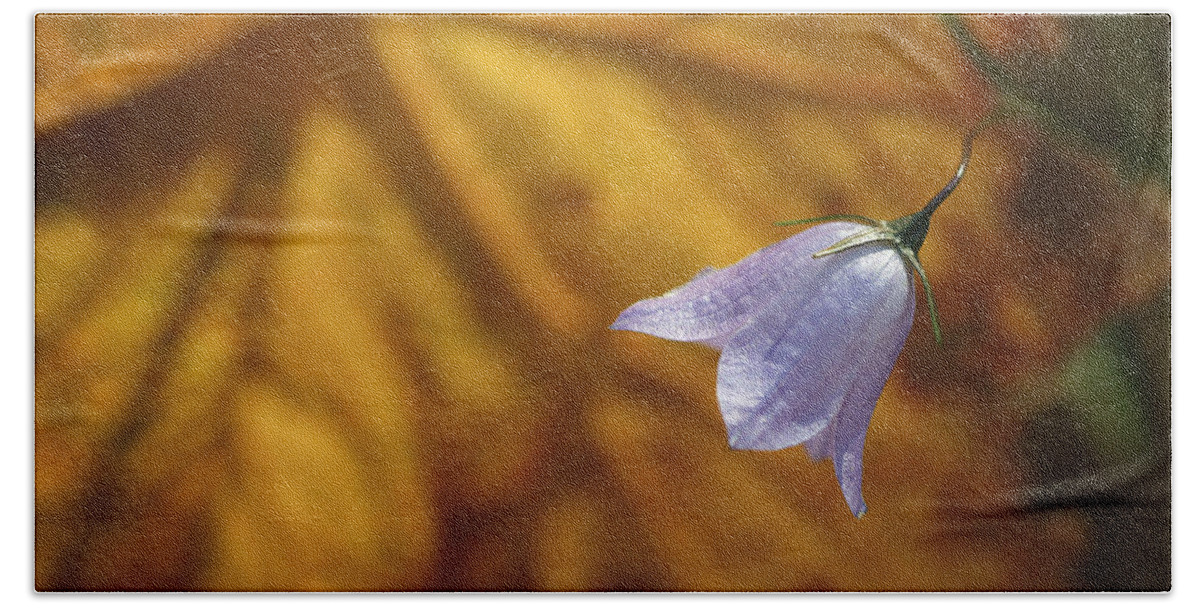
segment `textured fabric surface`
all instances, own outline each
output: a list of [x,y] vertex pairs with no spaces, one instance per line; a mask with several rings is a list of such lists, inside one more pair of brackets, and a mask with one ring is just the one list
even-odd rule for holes
[[[171,16],[41,14],[36,18],[35,403],[35,577],[38,590],[1163,590],[1170,587],[1170,20],[1164,16],[1071,16],[777,15]],[[716,391],[721,354],[710,348],[608,328],[623,310],[799,233],[772,222],[841,212],[890,219],[918,210],[952,175],[964,132],[1002,99],[1015,100],[1015,116],[981,133],[965,180],[935,217],[920,255],[937,294],[945,345],[935,345],[923,301],[869,423],[862,460],[865,517],[849,514],[829,461],[812,463],[802,447],[752,452],[729,448]],[[843,379],[854,361],[816,372]]]

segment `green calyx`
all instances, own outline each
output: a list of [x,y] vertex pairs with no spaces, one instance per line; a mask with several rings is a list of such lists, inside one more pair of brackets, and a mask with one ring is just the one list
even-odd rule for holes
[[814,254],[812,258],[819,258],[835,254],[862,245],[881,242],[889,244],[900,254],[907,264],[917,275],[921,282],[930,314],[931,325],[935,340],[939,345],[943,343],[938,313],[931,286],[917,255],[929,226],[929,212],[923,211],[891,221],[875,220],[859,216],[828,216],[777,223],[777,225],[789,225],[836,220],[854,221],[868,226],[865,230],[853,234]]
[[943,342],[938,313],[931,286],[918,257],[918,253],[925,240],[933,213],[958,185],[965,173],[971,152],[972,140],[984,126],[991,123],[986,118],[964,138],[961,162],[954,176],[920,211],[890,221],[878,220],[853,214],[836,214],[804,219],[776,222],[777,227],[831,221],[847,221],[862,224],[867,227],[862,231],[855,233],[814,254],[813,258],[820,258],[870,243],[887,243],[897,251],[920,280],[925,294],[935,340],[940,346]]

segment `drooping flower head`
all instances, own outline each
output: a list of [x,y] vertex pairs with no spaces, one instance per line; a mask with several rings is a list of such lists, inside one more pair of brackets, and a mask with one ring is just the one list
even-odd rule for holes
[[705,269],[686,284],[662,296],[638,302],[622,312],[610,328],[635,331],[674,340],[704,343],[721,351],[717,373],[717,397],[731,448],[752,450],[775,450],[802,444],[813,461],[831,458],[845,499],[852,512],[860,518],[866,510],[861,491],[863,450],[869,421],[887,379],[911,329],[915,307],[915,289],[911,273],[916,272],[924,287],[936,340],[942,340],[931,289],[916,255],[928,230],[930,216],[962,179],[977,128],[965,138],[962,161],[953,179],[920,212],[885,222],[849,214],[786,222],[779,225],[822,222],[784,241],[769,246],[724,269]]

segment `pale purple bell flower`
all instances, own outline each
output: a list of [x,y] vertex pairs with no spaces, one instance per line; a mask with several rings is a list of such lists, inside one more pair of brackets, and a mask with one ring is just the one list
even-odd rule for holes
[[812,460],[831,459],[847,506],[859,518],[867,511],[862,495],[863,453],[868,426],[879,397],[911,329],[915,308],[914,270],[923,285],[936,340],[942,339],[932,293],[917,256],[928,229],[930,216],[963,178],[976,128],[965,138],[962,161],[953,179],[920,212],[887,222],[849,214],[780,223],[783,225],[827,221],[760,250],[724,269],[705,269],[686,284],[662,296],[639,301],[621,313],[610,328],[635,331],[673,340],[703,343],[721,351],[717,371],[717,399],[732,449],[776,450],[802,444]]
[[728,268],[704,272],[685,285],[661,297],[644,300],[625,310],[611,327],[675,340],[705,343],[721,350],[717,373],[717,398],[733,449],[774,450],[802,444],[813,461],[831,458],[847,504],[857,516],[866,511],[861,492],[863,450],[869,420],[887,379],[909,333],[915,309],[915,289],[904,259],[894,248],[882,243],[866,244],[838,254],[813,259],[814,254],[863,229],[861,224],[833,222],[816,226],[755,253]]

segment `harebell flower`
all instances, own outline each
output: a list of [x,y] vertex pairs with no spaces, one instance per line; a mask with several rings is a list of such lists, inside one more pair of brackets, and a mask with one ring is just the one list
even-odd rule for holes
[[674,340],[704,343],[721,351],[717,372],[717,398],[732,449],[775,450],[802,444],[813,461],[831,458],[846,503],[858,518],[867,511],[861,492],[863,448],[871,415],[912,326],[915,304],[914,272],[922,285],[935,339],[941,344],[941,331],[932,290],[918,257],[933,213],[958,185],[967,167],[973,139],[982,125],[964,137],[961,162],[952,180],[918,212],[889,221],[844,214],[781,222],[776,225],[817,224],[792,237],[760,250],[724,269],[705,269],[684,285],[660,297],[643,300],[623,311],[610,328],[634,331]]

